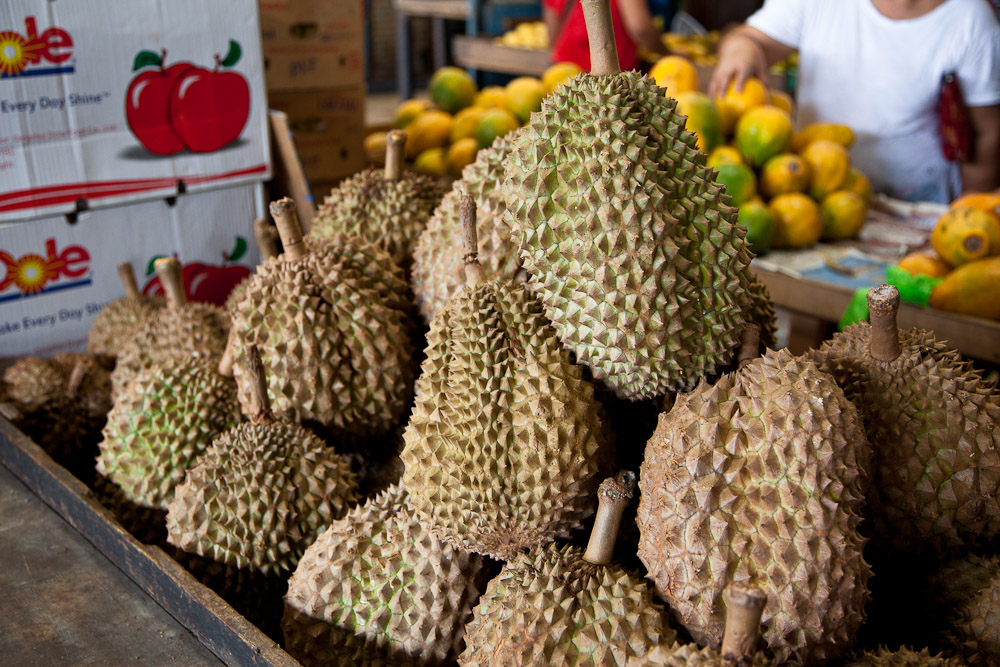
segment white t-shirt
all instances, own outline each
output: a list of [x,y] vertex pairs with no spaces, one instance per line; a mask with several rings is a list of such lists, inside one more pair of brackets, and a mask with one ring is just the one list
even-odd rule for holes
[[850,125],[857,138],[851,152],[852,162],[869,177],[875,189],[904,200],[948,202],[961,191],[959,167],[945,159],[939,142],[937,102],[943,73],[956,71],[967,106],[987,106],[1000,103],[1000,27],[990,5],[983,0],[948,0],[927,14],[913,19],[893,20],[880,13],[869,0],[768,0],[746,22],[778,41],[799,50],[797,103],[799,127],[819,120]]

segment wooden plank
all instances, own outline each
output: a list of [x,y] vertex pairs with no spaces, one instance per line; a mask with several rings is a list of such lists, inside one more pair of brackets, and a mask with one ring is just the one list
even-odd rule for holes
[[455,36],[452,43],[454,60],[461,66],[487,71],[519,75],[541,76],[550,65],[549,53],[544,51],[515,48],[494,43],[493,38],[481,37]]
[[413,16],[432,17],[459,20],[467,20],[469,13],[468,0],[395,0],[395,7],[397,11]]
[[[897,320],[901,328],[919,328],[934,332],[935,336],[968,357],[992,363],[1000,363],[1000,322],[950,313],[903,303],[900,308]],[[839,286],[768,270],[753,266],[754,270],[767,287],[775,304],[795,312],[834,322],[838,321],[846,309],[853,295],[853,290]]]
[[91,491],[52,459],[5,419],[0,418],[0,462],[140,587],[182,625],[193,633],[211,652],[228,665],[247,665],[265,667],[293,667],[299,664],[273,641],[158,548],[143,545],[120,526],[109,511],[97,502]]

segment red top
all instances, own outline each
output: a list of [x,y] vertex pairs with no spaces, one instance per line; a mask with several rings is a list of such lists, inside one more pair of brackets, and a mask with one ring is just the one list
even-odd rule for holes
[[[567,2],[573,2],[574,6],[564,24],[562,31],[556,38],[551,50],[551,59],[553,63],[562,62],[574,62],[585,71],[590,71],[590,61],[589,42],[581,3],[577,0],[543,0],[544,6],[554,11],[560,18]],[[637,47],[628,35],[622,22],[616,0],[611,0],[611,9],[615,39],[621,71],[628,71],[638,69]]]

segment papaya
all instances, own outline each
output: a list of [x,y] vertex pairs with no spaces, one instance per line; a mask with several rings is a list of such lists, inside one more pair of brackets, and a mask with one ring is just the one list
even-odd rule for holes
[[430,102],[420,99],[410,99],[401,103],[395,111],[394,124],[394,129],[404,129],[420,115],[431,108]]
[[726,186],[726,193],[731,197],[732,205],[739,206],[756,195],[757,181],[754,171],[746,165],[720,165],[717,169],[716,181]]
[[735,82],[731,82],[725,94],[715,100],[720,116],[723,133],[728,136],[732,133],[740,116],[751,108],[770,103],[770,94],[768,89],[758,78],[752,77],[745,82],[743,90],[737,92]]
[[1000,320],[1000,257],[988,257],[963,264],[950,273],[933,289],[930,299],[930,305],[937,309],[996,320]]
[[478,91],[475,83],[464,69],[449,66],[437,70],[432,77],[429,86],[429,92],[432,100],[436,106],[449,114],[453,114],[473,104]]
[[706,153],[711,153],[722,141],[721,129],[719,115],[714,103],[706,94],[695,91],[687,91],[676,95],[677,111],[687,117],[686,129],[696,135],[698,148]]
[[1000,216],[1000,194],[994,193],[969,193],[958,198],[950,204],[950,208],[962,206],[971,206],[975,208],[979,208]]
[[841,188],[852,192],[860,197],[865,201],[866,205],[870,204],[872,197],[872,187],[868,178],[857,168],[853,166],[849,168],[847,176]]
[[407,157],[414,158],[425,151],[434,148],[442,148],[449,143],[452,127],[452,119],[451,115],[443,111],[431,109],[421,114],[406,127],[407,137],[405,148]]
[[825,196],[836,190],[841,189],[847,177],[850,167],[849,155],[844,147],[840,144],[830,140],[819,139],[812,142],[802,151],[801,156],[809,166],[810,176],[809,195],[818,201],[822,200]]
[[748,163],[754,166],[761,166],[769,159],[785,151],[788,147],[794,132],[794,126],[788,113],[772,105],[762,105],[750,109],[739,118],[736,128],[736,144]]
[[769,203],[768,208],[773,218],[774,225],[772,243],[773,247],[794,248],[805,248],[813,245],[819,241],[823,232],[823,224],[817,204],[803,193],[789,193],[777,196]]
[[706,164],[709,168],[716,169],[723,165],[742,164],[746,164],[737,148],[727,145],[721,145],[712,150],[707,159]]
[[934,278],[941,278],[947,275],[953,269],[950,265],[932,252],[924,251],[916,251],[908,254],[899,260],[897,266],[914,276],[925,275]]
[[557,62],[546,69],[542,77],[542,81],[548,92],[553,92],[558,86],[576,76],[584,71],[576,64],[571,62]]
[[675,97],[680,93],[698,90],[699,86],[697,71],[692,62],[682,56],[668,55],[657,61],[651,69],[649,75],[659,87],[665,89],[665,95],[669,97]]
[[845,190],[837,190],[825,197],[820,204],[820,213],[823,224],[823,233],[821,238],[825,240],[842,240],[856,237],[859,233],[865,222],[867,211],[866,203],[857,195]]
[[931,234],[931,245],[940,257],[953,266],[959,266],[973,260],[1000,254],[1000,218],[982,209],[966,206],[958,206],[947,210],[938,220]]
[[845,148],[849,148],[853,145],[855,137],[852,129],[846,125],[822,122],[810,124],[794,135],[790,146],[794,152],[800,153],[810,144],[817,140],[827,140],[837,143]]
[[792,153],[785,153],[773,157],[765,163],[761,171],[760,190],[765,196],[770,197],[791,192],[802,192],[806,190],[810,181],[809,167],[801,157]]

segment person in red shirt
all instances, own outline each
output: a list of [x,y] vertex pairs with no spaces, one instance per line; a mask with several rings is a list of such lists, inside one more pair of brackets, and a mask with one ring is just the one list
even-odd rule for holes
[[[638,48],[642,47],[656,54],[664,55],[668,52],[661,39],[661,35],[652,22],[652,17],[646,0],[611,0],[611,11],[620,66],[623,72],[639,68]],[[589,44],[583,12],[579,0],[543,0],[544,17],[548,30],[552,62],[574,62],[585,71],[590,71]]]

